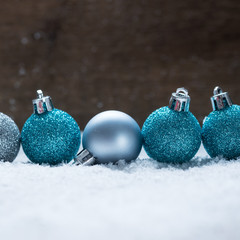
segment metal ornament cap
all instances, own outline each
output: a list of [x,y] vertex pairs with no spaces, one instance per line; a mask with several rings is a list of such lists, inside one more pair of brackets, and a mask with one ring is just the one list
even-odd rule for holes
[[41,114],[43,113],[52,111],[54,108],[51,97],[50,96],[46,96],[44,97],[42,90],[37,90],[37,99],[32,100],[33,106],[33,112],[37,114]]
[[176,93],[172,93],[169,104],[169,108],[175,111],[180,112],[188,112],[189,110],[190,100],[190,96],[188,94],[188,90],[182,87],[183,88],[178,88],[176,91]]
[[81,165],[88,166],[92,165],[96,162],[96,158],[94,157],[93,156],[87,149],[83,149],[82,151],[78,153],[76,157],[74,159],[76,165]]
[[214,89],[213,94],[214,94],[212,98],[211,96],[211,100],[212,106],[214,111],[219,110],[221,110],[227,107],[232,106],[232,104],[233,104],[229,95],[228,92],[223,92],[221,88],[218,86],[217,85]]

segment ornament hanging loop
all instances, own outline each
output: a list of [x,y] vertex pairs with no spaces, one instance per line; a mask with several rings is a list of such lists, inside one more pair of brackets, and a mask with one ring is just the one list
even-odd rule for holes
[[42,90],[37,90],[37,96],[39,99],[43,98],[43,94]]
[[220,110],[225,108],[228,107],[232,106],[232,101],[228,93],[229,92],[223,92],[221,88],[218,86],[217,85],[214,89],[213,94],[214,94],[212,98],[211,96],[211,101],[214,112],[216,110]]
[[188,90],[182,87],[183,88],[178,88],[176,91],[176,93],[172,93],[169,104],[169,108],[175,111],[180,112],[188,112],[189,110],[190,100],[190,96],[188,94]]
[[179,88],[176,90],[176,94],[182,96],[186,96],[187,98],[188,94],[188,90],[182,87],[183,88]]
[[213,94],[216,95],[221,94],[223,92],[221,87],[217,86],[214,88]]
[[37,114],[41,114],[43,113],[52,111],[54,109],[52,101],[50,96],[46,96],[44,97],[42,90],[37,90],[37,99],[35,99],[32,101],[33,105],[33,112]]

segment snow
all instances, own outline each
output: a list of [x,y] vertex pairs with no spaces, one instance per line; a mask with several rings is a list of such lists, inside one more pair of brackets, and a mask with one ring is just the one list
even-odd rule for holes
[[12,163],[0,163],[0,239],[49,240],[57,239],[86,240],[90,239],[107,240],[141,240],[202,239],[206,240],[223,239],[240,240],[240,160],[232,161],[227,161],[219,159],[210,159],[201,146],[196,158],[187,164],[177,166],[162,164],[147,159],[146,153],[142,152],[138,160],[130,164],[121,163],[117,166],[109,165],[100,165],[88,167],[69,165],[64,165],[56,167],[42,166],[31,164],[21,150],[17,159]]

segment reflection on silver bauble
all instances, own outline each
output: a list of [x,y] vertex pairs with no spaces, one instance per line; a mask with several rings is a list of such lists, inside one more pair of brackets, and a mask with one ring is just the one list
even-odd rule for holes
[[96,163],[107,163],[111,162],[114,163],[120,160],[124,160],[128,162],[137,158],[141,150],[142,144],[142,137],[140,128],[134,119],[128,115],[122,112],[118,111],[110,110],[112,111],[106,111],[98,114],[89,121],[84,130],[83,135],[83,148],[88,150],[96,159]]
[[0,113],[0,161],[5,161],[12,162],[16,157],[19,151],[20,145],[20,133],[18,128],[14,121],[9,117],[6,115],[2,113]]

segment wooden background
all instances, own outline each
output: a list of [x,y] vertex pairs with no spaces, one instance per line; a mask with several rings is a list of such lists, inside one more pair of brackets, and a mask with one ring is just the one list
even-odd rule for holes
[[25,121],[33,111],[31,101],[35,96],[35,91],[39,88],[52,97],[55,107],[66,111],[74,117],[83,129],[88,120],[100,111],[111,109],[116,109],[124,111],[134,117],[140,125],[152,111],[162,106],[167,105],[172,92],[178,87],[184,86],[189,90],[192,101],[190,108],[200,121],[211,109],[209,98],[215,85],[219,85],[229,92],[234,102],[240,104],[240,0],[208,0],[204,1],[188,0],[81,0],[16,0],[2,1],[0,11],[0,103],[1,111],[13,117],[21,128]]

